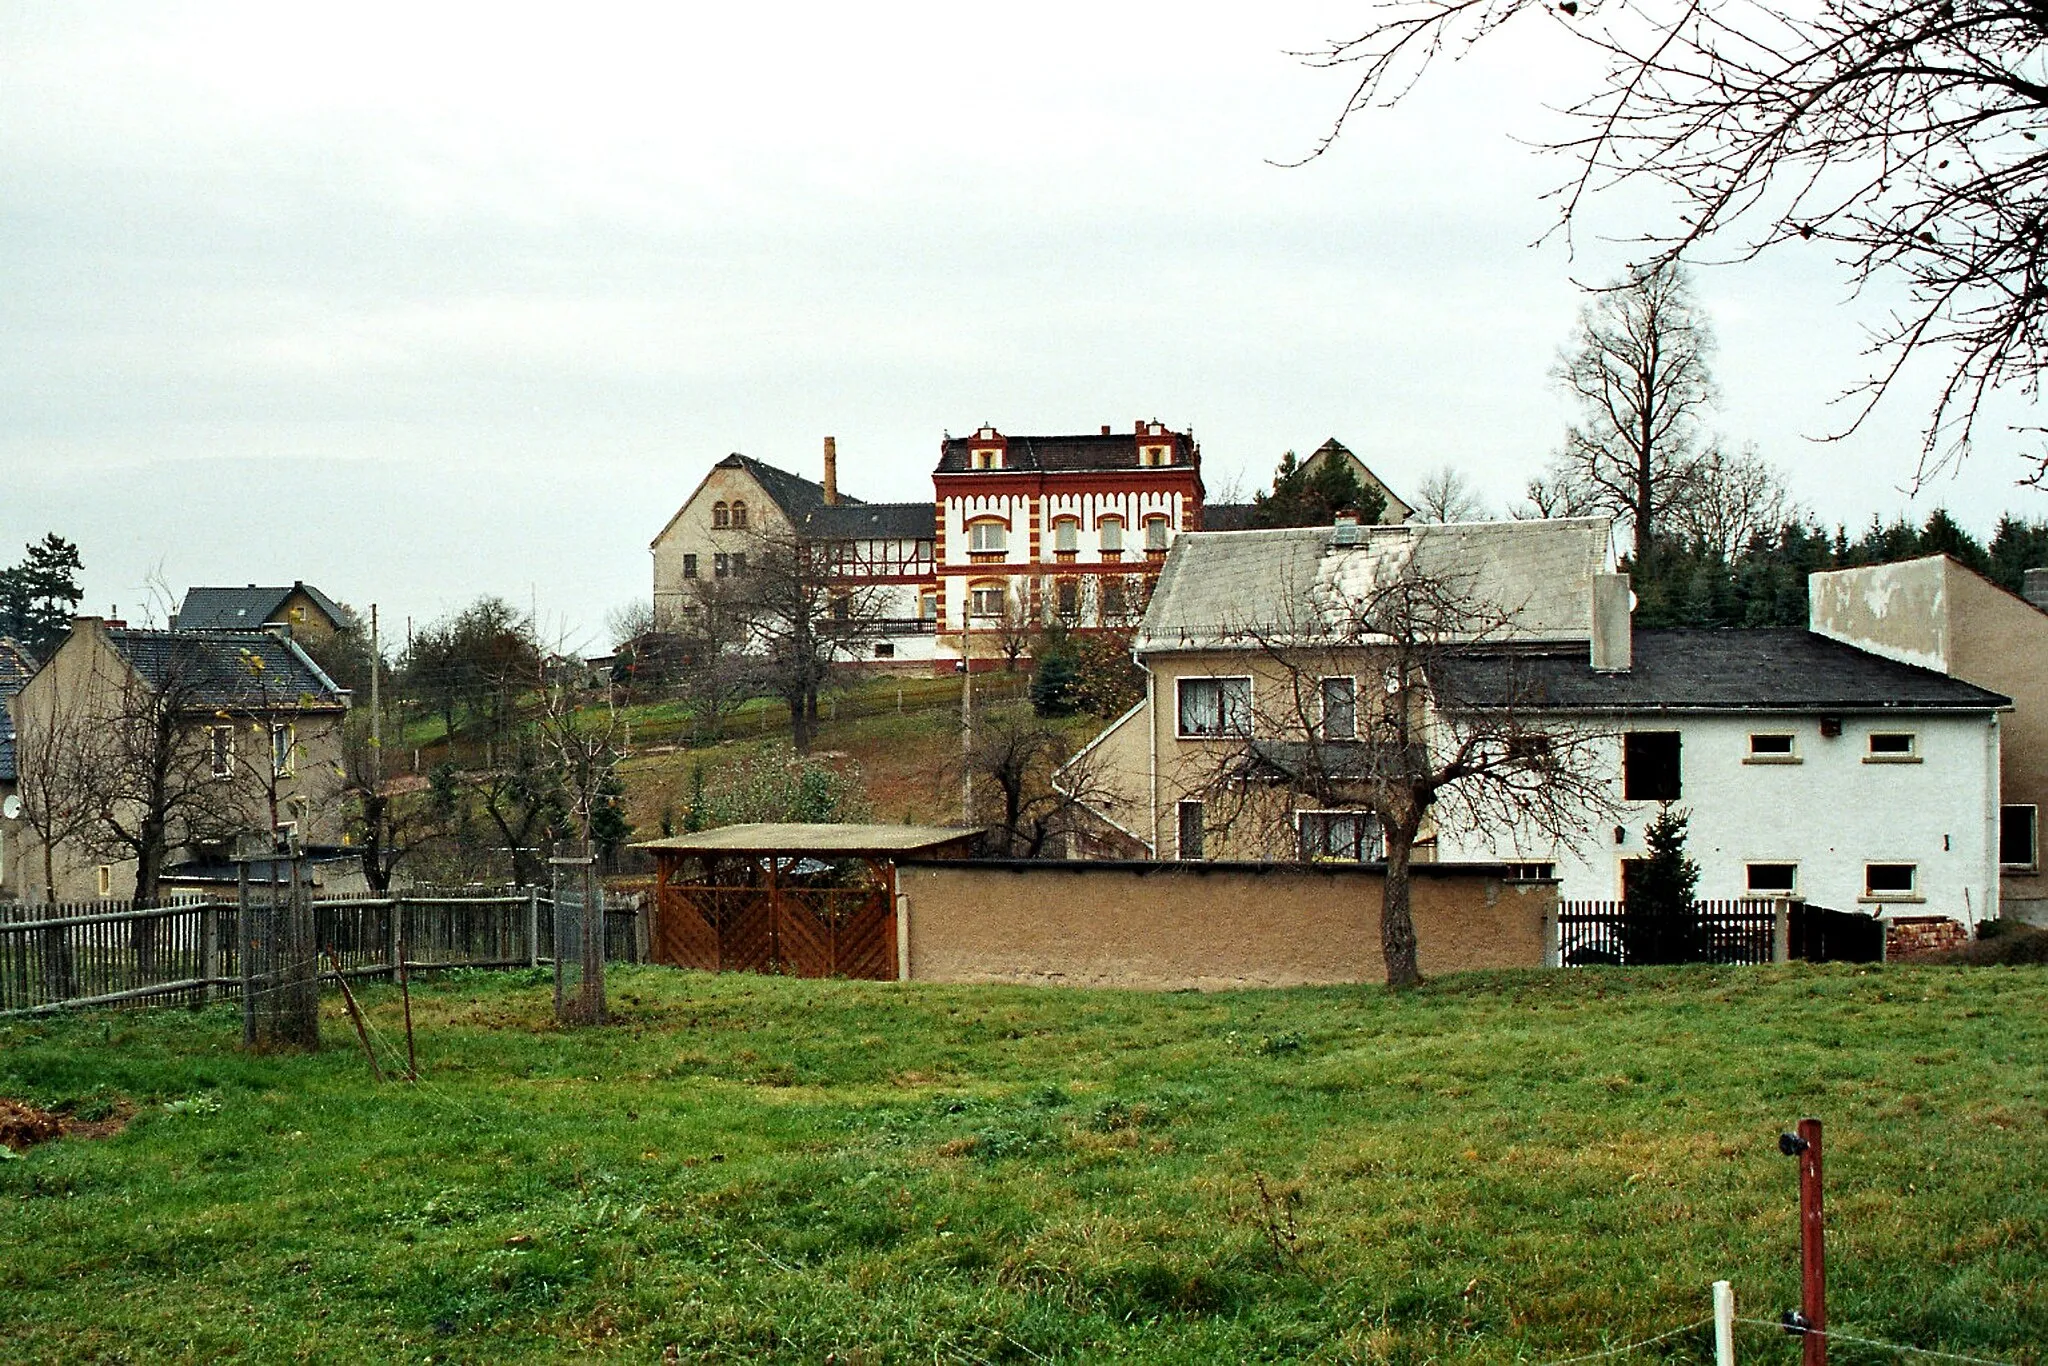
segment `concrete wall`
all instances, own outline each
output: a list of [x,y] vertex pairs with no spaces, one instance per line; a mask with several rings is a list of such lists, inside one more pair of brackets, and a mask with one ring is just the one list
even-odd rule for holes
[[[898,865],[899,911],[910,979],[937,982],[993,982],[1158,989],[1216,989],[1383,981],[1384,969],[1379,942],[1382,877],[1378,868],[1350,865],[1055,862],[935,862]],[[1421,969],[1427,976],[1485,968],[1540,967],[1546,963],[1547,919],[1556,909],[1555,885],[1507,882],[1500,867],[1418,867],[1411,885]]]

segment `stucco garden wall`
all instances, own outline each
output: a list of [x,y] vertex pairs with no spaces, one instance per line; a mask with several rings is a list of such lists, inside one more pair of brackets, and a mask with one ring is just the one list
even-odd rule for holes
[[[911,980],[960,983],[997,982],[1176,990],[1374,982],[1385,978],[1379,940],[1382,874],[1371,866],[1073,862],[909,863],[898,866],[900,930]],[[1556,899],[1555,884],[1509,882],[1499,866],[1431,866],[1415,870],[1412,903],[1425,976],[1487,968],[1542,967]]]

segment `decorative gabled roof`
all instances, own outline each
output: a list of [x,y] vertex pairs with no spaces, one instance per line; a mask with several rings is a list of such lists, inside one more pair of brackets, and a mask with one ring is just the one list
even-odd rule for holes
[[36,665],[26,648],[12,638],[0,637],[0,783],[18,781],[14,723],[8,701],[21,688],[35,671]]
[[1139,654],[1173,650],[1246,648],[1253,640],[1284,637],[1303,644],[1358,643],[1345,610],[1410,570],[1513,622],[1505,637],[1526,640],[1588,640],[1591,632],[1592,580],[1608,562],[1609,522],[1602,518],[1357,527],[1352,545],[1341,543],[1336,529],[1326,527],[1184,534],[1174,541],[1136,639]]
[[838,505],[821,505],[791,520],[799,533],[808,538],[830,541],[874,539],[905,539],[932,540],[936,533],[935,505],[929,501],[910,503],[863,503],[847,500],[843,497]]
[[1436,666],[1434,681],[1441,706],[1517,707],[1536,710],[1589,713],[1986,711],[2008,708],[2011,699],[1935,671],[1900,663],[1799,628],[1751,630],[1635,630],[1632,665],[1626,672],[1594,672],[1586,650],[1484,651],[1447,658]]
[[[1169,443],[1172,447],[1171,467],[1185,469],[1198,464],[1198,449],[1189,433],[1164,431],[1158,435],[1143,435],[1133,432],[1046,436],[1006,436],[1002,469],[1006,471],[1072,471],[1140,469],[1139,445]],[[975,437],[947,437],[943,442],[937,474],[970,472],[972,451],[978,443]]]
[[104,630],[109,643],[148,686],[158,689],[176,686],[190,691],[192,707],[266,711],[339,710],[348,706],[348,695],[295,642],[270,632],[173,632],[116,627]]
[[250,585],[244,588],[206,587],[190,588],[174,620],[174,628],[181,631],[251,630],[282,619],[280,614],[286,601],[296,592],[304,592],[338,630],[344,623],[343,609],[319,589],[301,581],[284,587]]

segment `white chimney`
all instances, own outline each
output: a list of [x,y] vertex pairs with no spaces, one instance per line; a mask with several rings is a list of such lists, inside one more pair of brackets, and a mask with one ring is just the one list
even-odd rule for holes
[[830,435],[823,437],[823,502],[827,505],[837,505],[839,501],[836,474],[836,439]]
[[1630,575],[1623,573],[1595,573],[1592,584],[1590,661],[1592,669],[1599,672],[1626,673],[1632,668],[1632,592]]

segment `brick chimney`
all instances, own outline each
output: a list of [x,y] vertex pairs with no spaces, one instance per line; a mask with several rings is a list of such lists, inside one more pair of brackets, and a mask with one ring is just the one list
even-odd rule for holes
[[1596,672],[1627,673],[1632,668],[1632,592],[1630,575],[1623,573],[1595,573],[1592,584],[1590,665]]
[[827,505],[837,505],[839,501],[837,484],[836,457],[836,439],[829,435],[823,438],[823,502]]
[[2024,571],[2022,595],[2029,603],[2044,611],[2048,611],[2048,568],[2031,568]]

